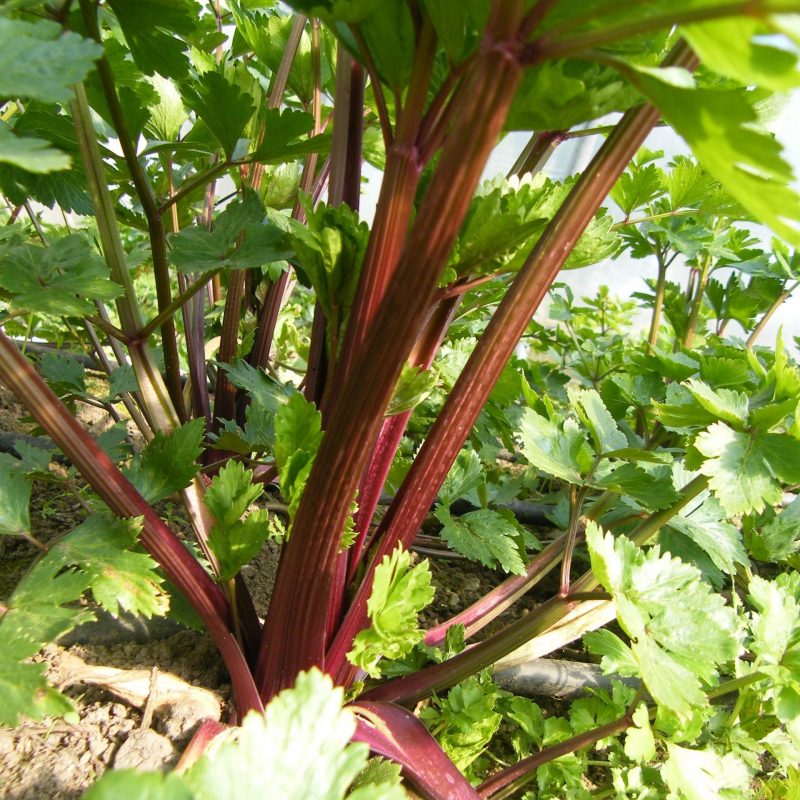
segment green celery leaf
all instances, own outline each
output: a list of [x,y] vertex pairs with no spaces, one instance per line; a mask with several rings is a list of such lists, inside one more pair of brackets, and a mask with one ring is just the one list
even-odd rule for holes
[[734,426],[742,427],[748,418],[748,399],[745,393],[722,388],[715,391],[706,384],[697,380],[688,380],[683,384],[691,393],[698,403],[717,418]]
[[30,522],[29,509],[32,487],[30,480],[20,471],[0,464],[0,535],[10,535],[14,536],[30,532]]
[[286,234],[281,228],[264,219],[263,205],[255,193],[247,192],[241,201],[230,203],[215,220],[211,232],[203,226],[189,227],[170,237],[170,259],[180,272],[213,271],[222,268],[249,269],[284,260],[293,254],[293,250],[287,245]]
[[230,83],[224,76],[216,72],[207,72],[200,76],[196,83],[184,87],[183,96],[187,106],[206,124],[223,149],[228,159],[232,157],[238,141],[242,136],[255,110],[253,98],[234,83]]
[[141,453],[137,454],[125,472],[126,476],[149,503],[153,503],[185,488],[190,484],[197,471],[197,460],[201,454],[205,423],[203,419],[195,419],[176,429],[169,435],[157,433]]
[[594,120],[616,111],[624,111],[640,102],[640,93],[610,67],[589,62],[567,60],[544,63],[526,71],[521,86],[516,95],[505,123],[506,130],[560,131],[568,129],[582,122]]
[[122,287],[110,280],[108,267],[83,237],[75,234],[51,241],[48,248],[25,244],[0,248],[0,287],[10,293],[13,307],[47,314],[84,316],[95,310],[93,300],[111,300],[122,293]]
[[290,519],[294,516],[323,435],[321,428],[321,415],[316,406],[305,399],[302,394],[296,393],[290,397],[278,412],[275,418],[275,442],[273,450],[280,481],[281,493],[289,504]]
[[775,434],[750,434],[735,431],[722,422],[717,422],[695,437],[694,446],[705,458],[700,467],[700,471],[709,478],[709,485],[729,516],[754,511],[762,511],[766,504],[777,504],[783,496],[779,479],[794,484],[800,477],[800,441],[789,435]]
[[[44,677],[45,663],[21,663],[7,654],[4,647],[0,659],[0,724],[16,727],[21,716],[36,720],[46,717],[66,717],[73,722],[78,722],[78,717],[72,702],[65,696],[48,684]],[[0,643],[4,643],[3,630],[0,626]]]
[[40,373],[54,392],[60,396],[73,395],[79,397],[84,397],[88,394],[85,382],[85,368],[76,359],[54,353],[44,353],[40,359],[39,366]]
[[681,27],[682,33],[705,65],[720,74],[734,78],[744,85],[758,85],[781,93],[800,86],[800,73],[797,69],[797,55],[789,50],[772,44],[765,40],[767,35],[774,34],[781,29],[771,24],[769,17],[760,18],[744,16],[716,20]]
[[649,163],[642,166],[634,164],[624,172],[612,190],[611,197],[625,215],[629,217],[633,211],[646,205],[662,194],[664,190],[664,174],[655,164]]
[[795,499],[790,505],[757,531],[749,532],[746,536],[748,547],[753,557],[761,561],[770,562],[781,562],[791,557],[800,547],[800,500]]
[[209,545],[217,557],[220,568],[219,580],[228,580],[234,577],[238,571],[256,555],[263,543],[272,533],[269,523],[269,514],[265,511],[253,511],[243,519],[250,505],[262,495],[263,487],[252,483],[253,472],[238,462],[229,462],[214,478],[206,493],[206,502],[217,523],[212,529],[209,538]]
[[376,568],[372,590],[367,606],[371,626],[356,636],[348,660],[374,677],[380,677],[379,662],[381,658],[396,659],[406,655],[423,637],[423,632],[419,627],[417,614],[432,601],[434,594],[428,562],[424,561],[410,568],[410,554],[398,546],[390,556],[386,556]]
[[182,774],[143,773],[133,770],[107,771],[83,797],[88,800],[218,800],[234,787],[236,800],[262,800],[269,797],[292,800],[404,800],[406,793],[396,782],[391,770],[373,774],[368,782],[359,784],[359,777],[368,766],[369,747],[361,743],[350,743],[356,728],[356,717],[343,707],[343,689],[333,687],[331,679],[316,669],[298,674],[294,687],[283,691],[268,704],[264,714],[250,712],[240,726],[232,728],[220,735],[198,761]]
[[62,567],[77,566],[85,577],[95,599],[105,610],[115,616],[122,610],[147,617],[165,615],[168,610],[168,598],[161,584],[162,580],[156,572],[157,563],[146,553],[134,552],[130,549],[137,543],[141,525],[138,520],[121,520],[105,514],[93,514],[50,549],[44,560]]
[[83,622],[93,619],[93,614],[87,610],[73,607],[65,608],[60,605],[78,600],[87,586],[86,576],[76,571],[60,572],[61,568],[53,559],[38,561],[20,583],[4,605],[5,609],[0,622],[0,724],[16,725],[21,714],[36,720],[46,716],[66,716],[77,720],[72,704],[69,700],[47,684],[43,676],[45,664],[21,663],[35,654],[44,646]]
[[464,496],[480,485],[484,478],[484,470],[479,456],[473,449],[461,450],[447,475],[439,492],[439,499],[443,507],[448,509],[455,501]]
[[117,18],[134,61],[145,74],[152,75],[156,72],[171,78],[180,78],[189,71],[189,61],[185,53],[189,46],[180,38],[189,36],[197,30],[201,7],[193,0],[109,0],[109,5]]
[[[719,665],[734,658],[739,648],[737,635],[738,625],[736,614],[702,579],[696,568],[661,553],[657,545],[646,553],[624,536],[604,535],[598,525],[590,521],[586,533],[593,570],[596,576],[614,598],[619,623],[631,640],[630,656],[618,654],[623,643],[616,644],[615,667],[636,660],[639,674],[656,703],[684,718],[690,716],[694,708],[706,706],[707,699],[701,683],[714,680]],[[604,647],[609,644],[607,637],[601,642]]]
[[742,540],[742,533],[738,528],[725,520],[724,513],[715,499],[709,498],[690,513],[674,515],[668,522],[668,526],[691,539],[707,554],[717,568],[730,575],[735,573],[737,565],[747,565],[748,561]]
[[313,117],[308,113],[293,109],[268,109],[264,115],[264,136],[262,142],[250,156],[255,161],[262,163],[279,163],[289,161],[310,153],[324,153],[330,148],[331,138],[326,134],[307,137],[313,127]]
[[123,797],[127,800],[197,800],[198,796],[187,784],[182,776],[175,773],[147,772],[131,769],[115,769],[106,771],[96,783],[82,796],[84,800],[118,800]]
[[595,444],[595,450],[597,454],[606,453],[627,448],[628,440],[606,407],[599,393],[593,389],[580,389],[568,387],[568,395],[571,405],[575,409],[590,432]]
[[750,772],[744,762],[731,752],[720,755],[712,749],[696,750],[685,748],[667,741],[668,757],[662,769],[662,774],[667,785],[675,794],[688,800],[745,800],[752,796],[750,789]]
[[34,23],[0,17],[0,50],[3,54],[3,68],[0,74],[0,96],[28,98],[48,102],[67,102],[72,94],[72,86],[81,82],[102,52],[101,46],[70,31],[64,32],[60,24],[42,19]]
[[50,142],[40,138],[21,136],[15,135],[4,122],[0,122],[0,162],[8,163],[32,173],[47,173],[65,169],[70,166],[71,160],[69,155],[51,146]]
[[514,519],[490,509],[481,509],[470,512],[460,517],[453,518],[445,506],[439,506],[434,513],[443,526],[441,534],[450,547],[470,559],[479,562],[489,568],[501,567],[506,572],[521,575],[525,573],[524,545],[521,540],[519,527]]
[[666,508],[678,500],[678,495],[672,483],[671,472],[667,466],[657,470],[647,470],[631,463],[625,463],[614,467],[611,471],[597,476],[592,482],[596,485],[632,498],[648,509],[655,510]]
[[484,674],[469,677],[449,690],[446,698],[435,698],[420,714],[421,721],[434,732],[442,748],[459,769],[463,772],[484,752],[499,728],[502,718],[497,707],[506,694]]
[[541,416],[529,408],[525,408],[521,418],[521,435],[523,443],[523,453],[530,464],[548,474],[572,483],[579,484],[592,465],[593,459],[585,431],[579,428],[573,420],[567,419],[561,424]]
[[411,410],[431,394],[438,382],[438,377],[434,371],[404,364],[385,414],[388,417]]
[[769,134],[757,128],[758,116],[747,94],[739,90],[694,87],[690,78],[675,84],[669,81],[678,74],[668,70],[639,70],[634,78],[642,91],[660,110],[667,121],[687,142],[705,169],[720,181],[730,194],[758,220],[795,245],[800,244],[800,232],[795,225],[800,218],[800,199],[791,186],[793,177],[791,167],[781,156],[781,145]]

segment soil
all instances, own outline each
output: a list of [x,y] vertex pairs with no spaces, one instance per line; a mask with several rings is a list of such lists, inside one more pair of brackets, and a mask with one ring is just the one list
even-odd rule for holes
[[[104,621],[100,621],[69,634],[64,646],[50,645],[37,658],[47,664],[47,678],[74,702],[78,722],[24,720],[14,729],[0,727],[0,795],[11,800],[72,800],[81,796],[107,768],[127,766],[148,769],[168,769],[175,765],[199,720],[185,719],[157,708],[154,714],[106,687],[69,678],[74,656],[89,665],[170,673],[190,685],[214,691],[222,702],[221,721],[228,719],[230,689],[222,663],[209,636],[178,627],[169,620],[148,626],[146,631],[123,630],[118,623]],[[433,604],[424,612],[421,623],[425,628],[438,624],[469,605],[502,580],[502,575],[468,561],[430,558],[436,593]],[[33,534],[44,543],[76,526],[86,515],[79,503],[53,484],[36,481],[31,506]],[[278,544],[269,541],[243,573],[260,617],[266,614],[280,553]],[[34,546],[24,540],[2,536],[0,546],[0,601],[8,596],[38,554]],[[13,397],[0,390],[0,431],[37,432]],[[536,605],[535,598],[524,598],[484,631],[486,636]],[[96,435],[111,423],[96,408],[81,407],[79,417]],[[550,588],[547,578],[542,590]]]

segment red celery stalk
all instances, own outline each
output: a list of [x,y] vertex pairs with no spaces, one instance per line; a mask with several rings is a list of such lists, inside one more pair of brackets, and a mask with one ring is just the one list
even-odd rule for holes
[[47,386],[25,357],[5,334],[0,331],[0,377],[28,409],[59,447],[116,515],[122,518],[142,517],[141,542],[195,609],[217,645],[231,676],[236,704],[240,716],[250,710],[262,708],[249,668],[235,638],[231,632],[229,606],[222,592],[196,560]]
[[478,794],[445,753],[425,727],[415,716],[405,709],[389,703],[357,702],[348,706],[356,712],[358,724],[354,740],[368,744],[372,752],[401,764],[405,778],[419,795],[427,800],[478,800]]
[[409,240],[362,348],[356,355],[351,374],[333,402],[324,436],[311,471],[278,572],[269,615],[264,630],[256,681],[264,699],[291,685],[298,671],[315,666],[324,667],[326,642],[325,611],[330,604],[339,541],[361,475],[400,370],[427,317],[440,276],[484,166],[498,136],[522,73],[516,56],[519,45],[515,32],[521,17],[523,3],[514,1],[495,6],[478,58],[468,78],[469,90],[464,92],[454,129],[444,148],[439,167],[426,194]]
[[[349,562],[348,583],[352,581],[359,564],[368,532],[393,460],[411,414],[411,410],[393,416],[385,420],[376,444],[371,455],[369,465],[363,476],[358,495],[359,509],[356,519],[357,540],[348,552]],[[453,297],[439,303],[417,344],[409,362],[424,369],[429,369],[451,322],[461,298]]]
[[[660,113],[652,106],[646,105],[627,112],[573,188],[527,259],[470,357],[424,443],[379,529],[381,540],[364,580],[328,654],[328,669],[335,675],[344,669],[352,678],[353,672],[346,666],[346,653],[351,649],[353,638],[367,623],[366,604],[370,594],[375,566],[399,544],[409,547],[441,485],[529,322],[574,246],[615,183],[658,120]],[[680,43],[666,63],[679,66],[695,64],[695,58],[687,46]]]

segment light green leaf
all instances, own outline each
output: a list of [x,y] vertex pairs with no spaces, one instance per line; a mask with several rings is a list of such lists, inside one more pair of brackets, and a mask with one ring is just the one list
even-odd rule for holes
[[0,96],[28,98],[48,102],[65,102],[71,97],[73,85],[82,81],[102,52],[102,48],[96,42],[82,38],[76,33],[62,31],[62,26],[52,21],[40,20],[34,23],[0,17],[0,50],[3,54],[3,68],[0,74]]
[[525,573],[524,547],[519,527],[514,519],[490,509],[481,509],[453,518],[445,506],[439,506],[434,513],[443,526],[441,534],[450,547],[470,559],[478,562],[489,568],[499,567],[508,572],[520,575]]
[[250,156],[253,160],[262,163],[283,163],[310,153],[322,153],[330,149],[331,137],[326,134],[307,137],[313,127],[313,115],[294,109],[268,109],[264,114],[264,136],[260,145]]
[[78,567],[92,591],[95,599],[105,610],[115,616],[122,610],[147,617],[163,615],[168,611],[168,596],[162,588],[162,580],[156,572],[157,564],[148,554],[130,550],[137,542],[141,527],[140,520],[121,520],[105,514],[93,514],[50,549],[44,560],[60,567]]
[[428,562],[424,561],[411,569],[409,553],[398,546],[390,556],[386,556],[376,568],[371,595],[367,605],[371,626],[357,635],[354,641],[353,648],[348,654],[348,660],[374,677],[380,677],[379,662],[381,658],[396,659],[405,655],[424,637],[417,620],[418,613],[432,601],[434,594]]
[[[632,640],[631,652],[643,681],[655,701],[683,718],[690,715],[693,709],[708,704],[701,684],[714,679],[719,665],[735,657],[738,650],[736,613],[702,579],[696,568],[666,555],[662,556],[657,545],[646,553],[624,536],[604,535],[599,527],[591,521],[587,526],[586,535],[594,573],[614,598],[619,624]],[[619,649],[617,644],[616,661],[623,664],[630,663]],[[604,638],[599,644],[608,648],[609,642]],[[589,641],[597,645],[597,636]]]
[[209,545],[217,557],[220,568],[219,580],[228,580],[234,577],[241,567],[250,561],[260,549],[263,543],[271,534],[268,511],[258,510],[252,512],[243,520],[249,506],[261,496],[263,488],[252,483],[253,472],[238,462],[229,462],[214,478],[206,493],[206,502],[217,523],[212,529],[209,539]]
[[156,73],[149,80],[158,98],[158,102],[148,108],[150,114],[149,125],[160,140],[171,143],[180,137],[181,129],[188,116],[179,92],[174,82]]
[[289,504],[290,518],[294,516],[323,435],[321,428],[321,414],[314,404],[309,402],[300,393],[296,393],[281,407],[275,418],[275,443],[273,451],[278,470],[281,492]]
[[656,754],[656,744],[650,724],[648,710],[646,704],[640,704],[632,716],[633,725],[626,733],[624,745],[624,751],[627,757],[636,762],[648,762],[654,759]]
[[252,192],[247,192],[241,201],[230,203],[215,220],[211,232],[203,226],[189,227],[170,237],[170,259],[180,272],[210,271],[222,268],[237,269],[250,269],[284,260],[294,254],[288,245],[285,232],[279,227],[264,219],[264,210],[260,199]]
[[67,169],[71,164],[71,159],[69,155],[51,146],[50,142],[40,138],[21,136],[15,135],[4,122],[0,122],[0,162],[8,163],[31,173],[47,173]]
[[201,454],[205,423],[203,419],[195,419],[176,429],[169,435],[157,433],[141,453],[136,455],[125,472],[128,479],[149,503],[154,503],[187,487],[197,472],[197,460]]
[[392,397],[386,410],[384,416],[388,417],[408,411],[412,409],[426,398],[431,393],[438,383],[438,377],[434,371],[404,364],[393,393]]
[[695,750],[682,747],[667,741],[668,758],[662,769],[662,774],[668,786],[672,791],[688,800],[746,800],[750,795],[750,774],[745,764],[732,753],[718,754],[713,749]]
[[713,390],[706,384],[697,380],[687,380],[684,385],[704,408],[719,419],[735,426],[743,426],[747,419],[749,408],[747,394],[724,388]]
[[665,70],[652,70],[647,73],[638,71],[636,81],[643,92],[661,111],[665,119],[687,142],[706,170],[721,182],[734,198],[758,220],[795,245],[800,244],[800,232],[796,226],[800,216],[800,199],[791,186],[793,178],[791,167],[782,157],[780,144],[769,134],[757,128],[758,116],[746,94],[741,91],[710,88],[691,88],[673,85],[663,80]]
[[283,691],[270,702],[263,715],[256,712],[247,715],[241,725],[221,734],[201,758],[183,774],[140,773],[132,770],[107,771],[85,796],[85,800],[115,800],[122,797],[133,800],[218,800],[234,786],[237,800],[262,800],[267,797],[296,800],[404,800],[405,792],[391,781],[371,782],[349,792],[368,763],[368,747],[362,743],[350,743],[356,727],[355,715],[343,707],[343,690],[333,687],[331,679],[317,670],[298,674],[294,688]]
[[117,18],[134,61],[145,74],[152,75],[156,72],[174,78],[180,78],[188,72],[189,61],[185,54],[189,46],[181,39],[196,31],[201,16],[199,4],[191,0],[109,0],[109,5]]
[[775,434],[752,435],[735,431],[722,422],[717,422],[696,437],[694,446],[706,459],[700,466],[700,471],[709,478],[709,485],[729,516],[754,511],[761,512],[767,504],[776,504],[782,498],[782,489],[776,478],[786,474],[794,476],[800,462],[800,442],[792,437]]
[[521,418],[521,435],[523,443],[523,454],[532,465],[548,474],[579,485],[591,466],[593,458],[585,432],[579,428],[575,422],[568,419],[560,424],[542,417],[530,408],[525,408]]
[[769,16],[765,18],[738,16],[734,18],[717,20],[681,27],[682,33],[705,65],[722,75],[734,78],[744,85],[757,85],[779,92],[785,92],[800,85],[800,73],[797,69],[797,55],[786,48],[778,47],[764,40],[767,35],[776,33],[777,26],[771,24]]
[[724,519],[724,513],[715,500],[708,499],[698,508],[686,515],[680,514],[673,516],[667,526],[688,537],[706,552],[716,566],[727,574],[734,574],[738,565],[746,565],[748,560],[742,541],[742,535],[740,530]]
[[593,389],[579,389],[568,386],[568,396],[573,408],[575,408],[582,420],[589,430],[595,443],[595,452],[599,454],[618,450],[628,447],[627,439],[606,407],[598,392]]

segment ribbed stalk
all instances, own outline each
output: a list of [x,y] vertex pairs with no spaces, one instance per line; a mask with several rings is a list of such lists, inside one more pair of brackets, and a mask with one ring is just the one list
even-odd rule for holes
[[522,2],[508,2],[496,7],[478,58],[475,62],[453,132],[445,146],[438,169],[427,192],[398,268],[376,315],[368,337],[356,357],[350,377],[332,405],[325,432],[295,518],[291,538],[283,554],[263,638],[257,681],[264,698],[292,684],[297,673],[314,665],[323,666],[326,634],[320,611],[329,608],[339,540],[367,458],[382,421],[382,417],[403,364],[426,319],[443,268],[491,149],[496,141],[522,72],[513,56]]

